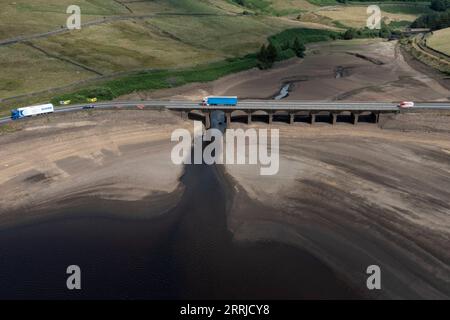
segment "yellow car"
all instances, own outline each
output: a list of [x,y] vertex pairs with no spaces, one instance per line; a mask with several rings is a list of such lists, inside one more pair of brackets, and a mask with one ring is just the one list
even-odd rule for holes
[[65,101],[60,101],[60,105],[69,105],[71,102],[71,100],[63,100]]
[[93,103],[93,102],[97,102],[97,98],[88,98],[87,101]]

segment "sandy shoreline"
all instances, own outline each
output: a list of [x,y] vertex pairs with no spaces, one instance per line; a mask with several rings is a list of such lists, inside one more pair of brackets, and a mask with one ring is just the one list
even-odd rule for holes
[[[126,110],[124,111],[104,111],[89,113],[83,112],[66,115],[56,115],[17,124],[16,132],[0,136],[0,186],[2,190],[2,196],[0,200],[0,221],[2,217],[1,212],[18,212],[50,206],[54,208],[64,199],[90,196],[101,199],[127,203],[153,197],[156,199],[175,192],[180,193],[179,178],[183,172],[183,167],[172,163],[169,156],[173,145],[170,139],[171,132],[177,128],[191,129],[191,123],[183,120],[167,111],[148,111]],[[170,207],[176,204],[176,197],[172,198],[173,204],[167,203]]]
[[[435,117],[426,113],[397,114],[383,124],[390,129],[382,129],[370,124],[360,124],[357,130],[350,125],[337,125],[319,124],[313,127],[299,125],[277,125],[280,130],[280,172],[274,176],[260,176],[258,165],[227,165],[226,170],[235,182],[237,193],[228,221],[236,241],[254,241],[271,240],[293,245],[311,252],[335,270],[341,270],[349,282],[363,288],[366,279],[365,268],[372,264],[379,265],[384,272],[383,293],[370,293],[373,297],[396,298],[448,298],[450,294],[450,256],[447,249],[450,245],[450,135],[449,114],[441,115],[434,130],[426,125]],[[255,200],[262,208],[256,211],[249,209]],[[262,125],[252,124],[256,128]]]

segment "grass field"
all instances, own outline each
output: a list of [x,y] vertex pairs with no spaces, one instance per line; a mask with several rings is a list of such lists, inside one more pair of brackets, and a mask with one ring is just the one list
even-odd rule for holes
[[219,54],[197,47],[192,46],[162,34],[157,30],[150,27],[143,21],[117,21],[83,29],[78,31],[37,40],[33,42],[47,51],[55,53],[61,56],[68,57],[97,70],[104,74],[109,74],[122,71],[146,68],[168,68],[174,66],[183,66],[220,58]]
[[[257,64],[256,54],[250,54],[240,58],[229,58],[222,61],[180,70],[167,70],[143,72],[106,82],[100,86],[96,86],[65,95],[58,96],[53,98],[53,102],[56,104],[61,100],[72,100],[72,102],[85,102],[88,97],[95,96],[101,99],[108,100],[138,90],[160,89],[183,85],[187,83],[212,81],[226,75],[255,67]],[[276,45],[280,46],[286,42],[296,38],[300,39],[305,43],[330,40],[331,35],[337,35],[334,32],[325,30],[299,29],[286,30],[270,37],[269,41]]]
[[429,6],[429,3],[387,3],[385,4],[379,4],[380,7],[382,11],[390,13],[404,14],[408,14],[417,15],[424,14],[432,12],[432,11]]
[[331,6],[339,4],[336,0],[308,0],[309,3],[319,6]]
[[[61,28],[67,19],[66,8],[73,3],[81,7],[82,22],[119,16],[121,20],[108,21],[94,26],[84,26],[81,30],[58,34],[29,41],[38,49],[22,44],[0,46],[0,65],[2,69],[0,76],[0,99],[56,88],[105,75],[126,74],[139,70],[164,70],[172,72],[181,68],[185,70],[213,64],[230,58],[241,57],[257,51],[270,36],[299,26],[317,29],[331,29],[364,26],[367,15],[363,6],[338,5],[331,8],[325,8],[318,5],[330,4],[337,5],[333,0],[244,0],[244,7],[233,0],[153,0],[143,1],[121,0],[22,0],[12,1],[0,0],[0,39],[45,32]],[[415,18],[416,14],[388,13],[390,19],[403,26]],[[138,18],[135,15],[160,14],[154,17]],[[248,11],[248,15],[242,15],[244,10]],[[299,13],[302,18],[297,20]]]
[[265,42],[268,35],[276,33],[289,27],[284,21],[280,21],[260,16],[248,17],[244,16],[238,17],[205,17],[201,18],[183,17],[166,17],[147,20],[148,24],[153,25],[176,38],[181,39],[194,47],[204,48],[218,53],[222,55],[232,56],[241,55],[252,52],[261,46]]
[[13,1],[7,0],[0,0],[0,39],[5,39],[23,35],[32,34],[57,29],[64,25],[69,15],[65,13],[69,5],[79,5],[82,10],[82,22],[99,19],[104,16],[108,16],[126,14],[127,10],[124,7],[112,0],[35,0],[31,1],[27,0],[17,0]]
[[18,44],[5,47],[0,47],[0,97],[14,96],[32,92],[44,90],[50,87],[67,85],[73,82],[86,79],[93,76],[92,74],[80,68],[46,56],[46,55],[23,44]]
[[[427,65],[448,75],[450,75],[450,62],[448,58],[444,56],[434,52],[431,49],[430,51],[429,38],[426,44],[423,40],[428,38],[425,38],[420,34],[409,39],[402,41],[402,47],[406,50],[411,54],[417,59]],[[443,43],[441,41],[435,41],[439,44]],[[449,47],[444,44],[447,49]],[[443,51],[446,49],[441,47]],[[438,36],[438,40],[440,39],[439,34]],[[444,34],[440,36],[445,36],[445,32]]]
[[447,29],[437,30],[439,31],[434,31],[432,36],[427,40],[427,46],[428,46],[437,51],[441,52],[450,56],[450,28],[445,28]]
[[[239,56],[256,51],[266,40],[268,36],[289,27],[284,21],[278,22],[264,16],[183,16],[162,16],[157,18],[115,21],[93,26],[85,27],[81,30],[33,40],[32,43],[52,55],[62,59],[51,58],[45,54],[28,46],[21,44],[0,47],[0,63],[2,70],[0,77],[0,99],[62,86],[98,76],[66,61],[67,59],[91,68],[105,75],[121,72],[146,69],[169,69],[193,66],[222,60],[228,57]],[[52,29],[54,14],[62,24],[66,16],[57,12],[64,12],[68,1],[47,1],[43,7],[38,5],[45,2],[40,0],[30,6],[20,1],[15,5],[15,13],[8,18],[32,16],[32,20],[22,24],[12,24],[15,34],[1,28],[8,38],[19,33],[47,31]],[[227,14],[226,8],[239,12],[240,8],[224,1],[212,0],[205,1],[177,0],[157,1],[135,2],[128,4],[132,11],[139,7],[138,14],[147,14],[151,12],[186,12]],[[109,5],[113,1],[105,0],[78,1],[82,7],[82,11],[94,14],[128,14],[124,8],[116,3]],[[37,20],[37,15],[42,17],[45,12],[46,19]],[[5,6],[11,10],[9,2]],[[34,23],[40,26],[35,28]]]
[[202,82],[211,81],[228,74],[245,70],[256,66],[257,61],[254,54],[246,57],[229,59],[226,60],[184,69],[152,71],[142,72],[115,80],[105,82],[99,86],[94,86],[71,93],[58,96],[53,98],[52,102],[56,104],[61,100],[72,100],[72,102],[85,102],[87,97],[95,96],[100,99],[107,100],[112,99],[121,95],[141,90],[158,89],[168,88],[194,82]]
[[264,13],[278,16],[296,14],[300,12],[310,10],[315,8],[316,6],[310,2],[306,0],[275,0],[271,1],[265,0],[229,0],[229,2],[236,4],[241,2],[245,5],[240,6],[243,8],[254,12],[260,12]]
[[[334,21],[338,21],[346,26],[358,28],[365,28],[368,16],[367,11],[367,5],[359,5],[357,6],[340,6],[328,8],[324,8],[317,11],[315,13],[328,18]],[[387,12],[382,10],[382,18],[387,19],[391,21],[413,21],[417,18],[416,14],[399,13],[395,13]]]
[[289,29],[281,32],[269,38],[269,41],[280,46],[284,43],[293,41],[293,39],[298,38],[302,43],[306,44],[314,42],[327,41],[332,39],[332,36],[336,36],[338,34],[335,32],[324,30],[318,30],[298,28],[299,29]]
[[[227,58],[221,61],[197,65],[189,68],[157,70],[151,71],[142,71],[126,76],[122,76],[114,80],[104,81],[98,83],[94,85],[85,85],[83,89],[77,90],[69,89],[70,93],[59,95],[46,94],[42,96],[50,100],[58,106],[60,100],[71,100],[72,103],[81,102],[86,102],[87,97],[96,97],[100,100],[108,100],[136,91],[168,88],[194,82],[202,82],[211,81],[223,76],[255,67],[257,64],[256,54],[250,54],[239,58]],[[337,35],[334,32],[325,30],[314,30],[297,28],[286,30],[270,37],[269,41],[279,46],[298,37],[305,43],[330,40],[331,35]],[[19,105],[8,104],[0,107],[0,115],[6,115],[11,108]],[[39,102],[34,98],[30,98],[29,102]],[[71,75],[70,70],[66,74]]]

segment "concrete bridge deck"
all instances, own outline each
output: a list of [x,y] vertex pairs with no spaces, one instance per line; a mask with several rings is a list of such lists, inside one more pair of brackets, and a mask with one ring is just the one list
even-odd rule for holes
[[281,114],[289,116],[289,123],[293,124],[297,115],[307,115],[311,124],[315,124],[316,118],[319,114],[327,113],[330,118],[330,123],[335,124],[339,115],[346,112],[350,113],[353,124],[357,124],[361,114],[366,113],[372,116],[373,122],[378,123],[380,113],[399,112],[398,104],[388,103],[382,103],[332,102],[282,101],[265,100],[263,101],[241,101],[235,106],[203,106],[197,103],[181,104],[170,105],[166,106],[169,109],[187,113],[194,112],[199,112],[203,114],[205,118],[205,124],[208,128],[211,123],[210,117],[212,111],[221,111],[225,113],[226,121],[228,126],[232,121],[232,113],[239,113],[247,116],[247,123],[251,123],[253,114],[262,113],[267,115],[269,124],[272,123],[274,115],[279,115]]
[[315,102],[298,102],[294,101],[284,102],[278,102],[271,100],[266,100],[262,101],[248,101],[240,102],[235,106],[203,106],[197,103],[179,103],[171,102],[166,105],[167,108],[172,109],[181,110],[201,108],[203,110],[218,110],[226,112],[230,110],[234,111],[238,110],[247,111],[267,110],[268,111],[281,111],[279,110],[288,111],[384,111],[389,112],[398,111],[399,109],[396,104],[381,103],[353,103]]

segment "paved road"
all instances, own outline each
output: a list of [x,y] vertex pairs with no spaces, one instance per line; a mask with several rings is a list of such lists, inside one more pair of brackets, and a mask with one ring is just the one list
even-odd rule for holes
[[[369,102],[330,102],[298,101],[251,100],[241,101],[236,107],[206,106],[201,106],[199,102],[175,100],[170,101],[164,100],[153,100],[149,101],[123,101],[105,102],[90,104],[81,104],[64,107],[59,107],[55,108],[55,113],[68,112],[80,110],[84,107],[92,105],[95,109],[122,108],[136,107],[140,105],[147,107],[164,107],[174,110],[190,110],[194,109],[213,110],[222,110],[230,108],[237,110],[282,110],[289,111],[293,110],[298,111],[376,111],[398,111],[399,109],[395,103]],[[424,109],[439,110],[445,109],[450,110],[450,103],[416,103],[415,107],[408,109]],[[0,124],[6,123],[12,120],[8,117],[0,118]]]

